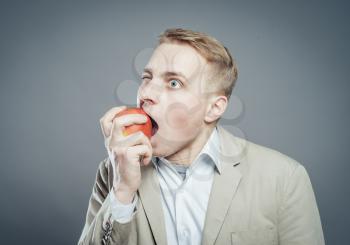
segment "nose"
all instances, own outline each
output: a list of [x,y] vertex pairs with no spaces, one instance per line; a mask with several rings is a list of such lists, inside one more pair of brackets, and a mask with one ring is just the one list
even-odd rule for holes
[[138,91],[138,105],[140,106],[144,103],[151,104],[149,105],[157,104],[159,101],[159,96],[161,92],[161,88],[160,85],[158,85],[150,81],[145,84],[142,83],[139,88]]

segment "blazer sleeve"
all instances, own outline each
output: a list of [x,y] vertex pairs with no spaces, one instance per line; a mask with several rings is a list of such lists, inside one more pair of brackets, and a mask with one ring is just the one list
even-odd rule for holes
[[[95,179],[95,182],[93,186],[92,193],[90,197],[84,225],[83,229],[78,242],[78,245],[96,244],[110,244],[110,242],[117,244],[126,244],[132,232],[133,218],[127,222],[120,223],[112,217],[113,212],[112,207],[110,199],[111,199],[110,195],[112,191],[113,181],[113,174],[109,167],[110,163],[108,158],[105,158],[99,165]],[[136,210],[134,214],[138,211]]]
[[279,210],[279,244],[282,245],[323,245],[325,244],[319,212],[314,193],[309,176],[305,168],[301,164],[297,164],[291,175],[287,177],[283,193],[282,204]]

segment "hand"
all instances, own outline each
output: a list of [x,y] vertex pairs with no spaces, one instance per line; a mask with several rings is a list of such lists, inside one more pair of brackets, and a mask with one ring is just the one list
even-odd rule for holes
[[[151,162],[152,154],[152,147],[149,140],[141,131],[125,136],[123,134],[124,127],[134,124],[142,124],[147,122],[147,116],[139,114],[129,114],[116,117],[119,112],[125,110],[127,106],[122,106],[118,107],[115,107],[109,110],[100,120],[101,129],[106,143],[106,147],[116,154],[117,166],[115,166],[116,171],[116,175],[120,181],[117,190],[120,193],[135,193],[141,184],[141,176],[140,165],[147,165]],[[140,164],[140,159],[143,155],[143,160]]]

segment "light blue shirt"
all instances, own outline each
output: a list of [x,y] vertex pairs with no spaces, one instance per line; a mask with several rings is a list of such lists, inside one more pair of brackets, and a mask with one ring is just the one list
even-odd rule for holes
[[[162,157],[152,157],[152,162],[156,170],[161,190],[161,199],[165,221],[167,236],[167,241],[169,245],[199,245],[201,242],[207,207],[215,170],[221,173],[221,168],[219,160],[219,139],[216,126],[205,145],[190,166],[184,166],[173,163]],[[131,220],[135,213],[135,208],[139,197],[136,194],[132,203],[125,205],[119,202],[115,196],[113,191],[110,192],[110,200],[112,208],[112,217],[120,223],[125,223]]]

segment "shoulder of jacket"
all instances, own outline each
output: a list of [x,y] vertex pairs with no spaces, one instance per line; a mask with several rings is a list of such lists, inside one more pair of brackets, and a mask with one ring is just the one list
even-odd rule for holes
[[250,168],[257,169],[263,172],[272,172],[290,176],[299,168],[305,168],[302,164],[293,158],[275,149],[268,147],[237,137],[236,138],[238,142],[245,142],[246,148],[245,159]]

